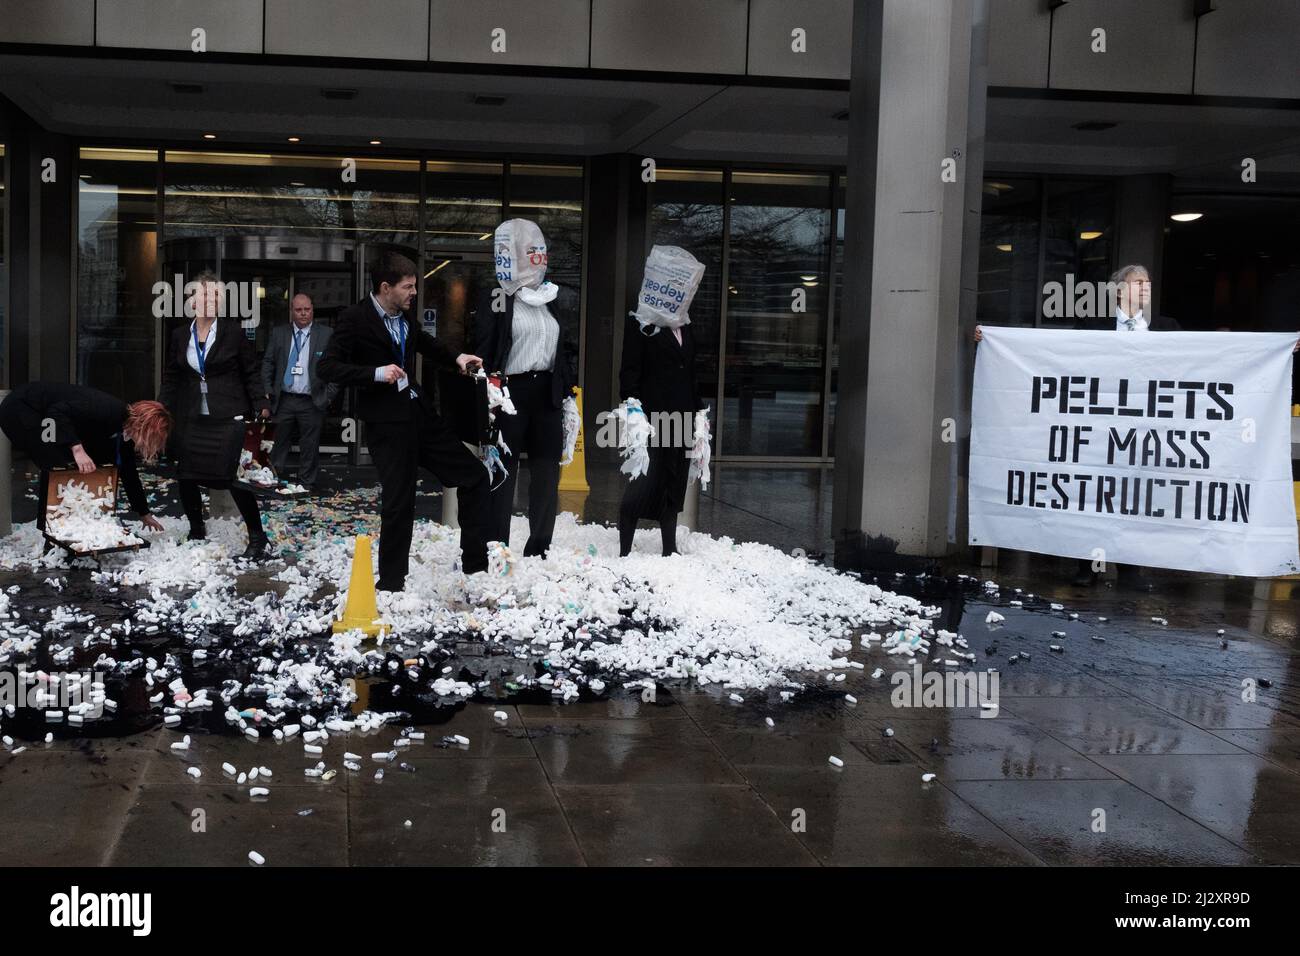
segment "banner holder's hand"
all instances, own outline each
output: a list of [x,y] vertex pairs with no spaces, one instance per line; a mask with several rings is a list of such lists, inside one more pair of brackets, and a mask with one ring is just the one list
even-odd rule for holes
[[478,369],[482,368],[482,359],[478,356],[466,353],[462,353],[457,357],[456,362],[461,373],[467,375],[474,374]]

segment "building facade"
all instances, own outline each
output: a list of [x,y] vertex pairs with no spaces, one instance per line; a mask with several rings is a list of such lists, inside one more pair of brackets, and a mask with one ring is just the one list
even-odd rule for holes
[[700,346],[696,371],[713,408],[717,455],[726,461],[796,467],[835,464],[835,534],[850,546],[935,555],[963,544],[962,482],[974,324],[1068,325],[1043,304],[1050,284],[1103,279],[1120,263],[1145,262],[1155,279],[1157,310],[1194,329],[1296,329],[1300,296],[1300,69],[1300,6],[1255,0],[555,0],[375,0],[367,5],[330,0],[9,0],[0,6],[0,340],[6,385],[39,378],[79,381],[131,399],[154,394],[169,315],[158,315],[156,284],[213,268],[224,280],[257,282],[258,347],[297,291],[310,292],[323,321],[363,294],[368,256],[378,247],[405,249],[421,269],[419,316],[437,334],[472,347],[475,293],[492,280],[491,231],[504,217],[534,218],[550,240],[550,276],[582,293],[582,373],[587,419],[616,402],[623,315],[633,307],[645,255],[655,242],[686,246],[709,268],[690,314]]

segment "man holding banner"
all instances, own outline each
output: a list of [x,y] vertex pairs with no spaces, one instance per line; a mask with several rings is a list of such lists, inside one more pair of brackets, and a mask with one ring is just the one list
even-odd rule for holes
[[1183,332],[1159,336],[1116,336],[1101,331],[983,328],[975,371],[970,458],[970,543],[1105,561],[1248,576],[1276,576],[1300,572],[1290,458],[1290,366],[1297,335],[1277,333],[1239,334]]

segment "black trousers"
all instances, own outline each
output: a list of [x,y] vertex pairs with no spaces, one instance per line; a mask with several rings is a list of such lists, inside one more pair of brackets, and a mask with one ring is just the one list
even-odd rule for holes
[[509,545],[510,527],[522,453],[527,451],[530,476],[528,494],[529,536],[524,549],[524,556],[544,556],[551,545],[558,506],[559,462],[563,449],[563,412],[553,406],[551,372],[509,376],[509,391],[517,413],[513,416],[501,414],[496,417],[502,435],[511,451],[501,459],[509,474],[490,495],[491,525],[488,538]]
[[297,475],[298,482],[309,487],[314,486],[319,474],[319,446],[326,412],[317,408],[310,395],[282,392],[279,398],[274,420],[277,426],[275,443],[271,453],[271,463],[278,477],[286,477],[290,450],[296,438],[300,450]]
[[190,525],[190,534],[196,538],[204,538],[206,531],[202,508],[201,486],[216,490],[229,490],[245,524],[250,542],[266,539],[261,520],[260,511],[256,496],[248,490],[232,488],[230,482],[215,481],[211,482],[183,478],[178,480],[179,492],[183,508]]
[[470,451],[442,420],[414,402],[409,422],[367,422],[367,444],[381,482],[381,532],[379,546],[380,589],[402,590],[408,571],[414,519],[418,470],[422,467],[434,474],[444,486],[458,488],[458,518],[461,529],[462,570],[468,574],[487,569],[487,470],[477,456]]

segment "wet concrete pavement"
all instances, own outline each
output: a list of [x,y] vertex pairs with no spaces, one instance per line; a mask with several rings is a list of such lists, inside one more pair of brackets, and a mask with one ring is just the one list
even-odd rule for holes
[[[195,732],[189,753],[171,752],[177,733],[157,728],[126,737],[32,743],[18,756],[0,752],[0,865],[245,865],[251,849],[275,865],[842,865],[999,865],[1300,864],[1300,674],[1296,663],[1299,583],[1146,572],[1139,585],[1070,586],[1071,562],[1006,554],[999,570],[951,566],[1002,585],[996,598],[976,586],[942,590],[943,626],[962,632],[983,668],[999,668],[998,714],[982,719],[979,707],[894,707],[889,676],[906,668],[903,659],[856,647],[846,682],[782,703],[775,691],[735,703],[719,688],[662,687],[652,704],[631,693],[570,705],[471,703],[401,753],[410,770],[389,766],[377,782],[372,752],[387,750],[398,731],[332,736],[320,757],[304,758],[301,744]],[[271,768],[270,796],[256,800],[222,772],[222,763]],[[317,759],[340,770],[329,782],[302,776]],[[341,770],[344,751],[365,755],[361,773]],[[438,736],[467,735],[469,747],[437,747]],[[983,623],[993,607],[1006,617],[997,627]],[[814,545],[815,523],[794,544]],[[798,536],[800,517],[781,526]]]

